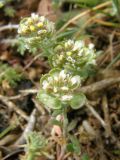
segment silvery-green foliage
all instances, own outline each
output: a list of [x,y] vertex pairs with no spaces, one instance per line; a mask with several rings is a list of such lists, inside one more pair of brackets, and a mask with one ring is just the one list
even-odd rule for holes
[[83,69],[88,67],[92,65],[95,65],[96,52],[95,51],[94,46],[93,44],[85,45],[84,41],[80,41],[68,40],[64,42],[62,42],[54,48],[54,52],[55,52],[50,58],[50,63],[53,68],[56,67],[67,70],[68,71],[74,74],[80,74]]
[[0,84],[4,81],[6,81],[10,84],[8,85],[15,86],[16,86],[17,82],[18,82],[22,79],[22,75],[17,71],[18,70],[14,68],[8,65],[9,64],[0,63]]
[[45,138],[42,134],[36,132],[32,132],[27,136],[27,140],[28,150],[30,152],[38,152],[42,149],[46,147],[47,142]]
[[48,41],[52,36],[55,30],[54,25],[54,24],[55,23],[51,22],[43,16],[40,16],[36,14],[32,13],[30,17],[23,18],[20,23],[18,30],[18,34],[20,35],[19,40],[22,41],[20,42],[25,44],[25,46],[24,47],[32,52],[36,52],[39,48],[40,49],[42,44],[46,43],[46,41]]
[[24,160],[35,160],[37,156],[40,156],[45,154],[46,153],[45,149],[48,143],[46,139],[41,133],[35,132],[31,132],[26,138],[27,143],[26,148],[26,154],[22,159],[22,160],[26,159]]
[[15,0],[0,0],[0,9],[4,9],[3,10],[6,16],[13,17],[15,16],[16,11],[15,10],[10,3]]

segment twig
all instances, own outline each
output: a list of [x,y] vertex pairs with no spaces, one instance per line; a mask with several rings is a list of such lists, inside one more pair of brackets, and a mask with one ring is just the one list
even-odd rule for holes
[[106,123],[105,122],[100,116],[88,102],[87,101],[86,106],[91,112],[99,121],[104,128],[106,127]]
[[78,38],[81,33],[86,27],[87,26],[95,19],[97,15],[90,17],[82,26],[79,30],[74,36],[74,38]]
[[36,115],[35,117],[36,113],[36,109],[34,109],[30,116],[28,123],[23,133],[20,138],[16,141],[14,145],[19,146],[17,145],[21,145],[25,143],[25,139],[28,133],[32,131],[33,131],[35,125],[36,119]]
[[108,105],[107,101],[107,97],[104,95],[102,99],[102,104],[104,115],[105,120],[106,124],[106,129],[105,127],[106,133],[106,137],[107,137],[111,136],[111,132],[112,133],[110,120],[109,113]]
[[15,150],[12,151],[3,158],[0,160],[8,160],[8,158],[9,158],[16,154],[20,153],[24,151],[23,148],[17,148],[19,149]]
[[46,113],[45,109],[41,106],[35,98],[32,98],[33,103],[34,101],[35,106],[38,110],[39,111],[40,111],[42,115],[45,115]]
[[0,32],[4,31],[5,30],[18,29],[18,26],[20,25],[14,24],[7,24],[9,25],[1,26],[0,27]]
[[107,158],[105,154],[105,150],[103,140],[101,136],[101,134],[98,130],[97,132],[96,145],[98,152],[97,154],[99,155],[99,160],[106,160]]
[[17,134],[9,134],[7,135],[0,140],[0,146],[4,146],[13,142],[17,139],[19,135]]
[[18,40],[16,39],[2,39],[0,42],[0,43],[9,44],[14,44],[18,42]]
[[35,61],[42,56],[40,55],[42,54],[40,54],[36,55],[24,68],[23,71],[24,71],[30,67],[33,63]]
[[94,19],[93,21],[102,25],[109,27],[115,27],[120,28],[120,25],[116,23],[113,23],[101,20],[102,19]]
[[101,4],[95,7],[92,8],[94,9],[89,9],[79,14],[71,19],[61,28],[60,29],[57,33],[58,34],[63,31],[64,31],[65,28],[75,21],[88,14],[92,12],[92,11],[96,11],[97,10],[105,7],[111,4],[111,2],[109,1],[106,2]]
[[4,130],[3,130],[1,134],[0,132],[0,139],[6,135],[7,134],[9,134],[7,133],[16,128],[16,126],[15,125],[11,125],[9,126]]
[[87,120],[84,120],[82,124],[84,128],[90,135],[95,137],[96,135],[96,133],[92,126],[90,124]]
[[16,106],[13,102],[9,101],[7,97],[0,95],[0,101],[10,108],[11,109],[13,110],[22,117],[26,120],[28,121],[29,117],[27,115],[24,111],[19,108],[21,107]]
[[[118,78],[111,78],[102,80],[98,82],[96,82],[87,86],[82,87],[77,90],[78,92],[82,92],[86,94],[91,94],[93,92],[99,91],[104,89],[116,83],[119,83],[120,81],[120,77],[116,77]],[[21,90],[18,92],[22,93],[15,96],[8,97],[9,101],[10,100],[18,99],[24,96],[26,96],[30,94],[35,94],[39,92],[39,90],[37,89],[28,89],[24,90]]]
[[22,93],[20,94],[19,94],[15,96],[8,97],[8,100],[14,100],[22,98],[28,95],[28,93]]
[[116,83],[119,83],[120,81],[120,77],[116,77],[118,78],[111,78],[102,80],[98,82],[96,82],[90,85],[83,87],[79,88],[78,91],[81,92],[85,93],[86,94],[91,94],[93,92],[99,91],[104,89]]
[[35,89],[27,89],[25,90],[20,90],[20,94],[21,93],[34,94],[38,93],[39,90]]

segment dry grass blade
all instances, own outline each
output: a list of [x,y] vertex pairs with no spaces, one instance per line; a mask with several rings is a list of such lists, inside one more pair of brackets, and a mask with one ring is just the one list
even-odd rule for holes
[[91,94],[93,92],[99,91],[104,89],[110,86],[111,85],[115,84],[116,83],[120,83],[120,77],[116,78],[111,78],[102,80],[98,82],[93,83],[93,84],[80,88],[79,89],[78,91],[82,92],[86,94]]
[[29,117],[27,115],[24,111],[19,108],[21,107],[16,106],[14,103],[9,100],[8,99],[7,97],[0,95],[0,101],[6,105],[7,107],[8,105],[8,108],[13,110],[22,117],[26,120],[28,121]]
[[105,2],[95,7],[92,8],[94,9],[89,9],[79,14],[71,19],[61,28],[59,28],[61,29],[57,31],[57,35],[58,34],[63,31],[66,29],[64,28],[66,28],[72,23],[84,16],[90,13],[99,9],[101,9],[112,4],[111,1],[106,1],[108,2]]

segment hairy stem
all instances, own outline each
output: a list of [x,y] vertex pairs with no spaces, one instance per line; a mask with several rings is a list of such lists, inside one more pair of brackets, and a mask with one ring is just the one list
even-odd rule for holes
[[66,143],[67,135],[67,131],[68,121],[67,114],[66,105],[63,110],[63,137],[65,141],[62,147],[61,148],[61,153],[58,160],[63,160],[66,150]]

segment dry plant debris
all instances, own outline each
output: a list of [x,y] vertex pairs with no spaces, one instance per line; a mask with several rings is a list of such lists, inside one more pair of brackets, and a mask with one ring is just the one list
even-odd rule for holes
[[[120,160],[120,17],[120,0],[115,0],[110,1],[88,0],[60,0],[57,1],[53,0],[16,0],[2,0],[0,3],[0,87],[0,160]],[[94,47],[88,44],[93,43],[95,48],[93,56],[86,55],[87,60],[83,58],[86,64],[88,59],[92,57],[96,62],[95,68],[88,67],[84,76],[84,81],[76,76],[76,74],[65,77],[66,72],[58,72],[59,69],[49,72],[52,67],[69,70],[72,74],[71,70],[75,67],[71,67],[74,61],[80,59],[75,54],[83,49],[80,45],[81,40],[84,40],[84,46]],[[37,95],[41,89],[45,89],[48,94],[52,89],[52,97],[57,96],[61,101],[69,104],[66,108],[68,120],[64,123],[67,115],[54,112],[55,107],[61,107],[61,104],[54,107],[55,103],[48,100],[51,95],[47,96],[48,107],[44,107],[46,103],[43,96],[39,102]],[[87,100],[83,105],[79,106],[74,110],[67,101],[74,92],[77,94],[81,93],[85,95]],[[70,82],[70,77],[75,82],[71,93],[71,89],[62,91],[60,87],[64,84],[68,87]],[[22,39],[21,44],[17,33],[18,27],[21,35],[28,39]],[[51,41],[46,40],[41,42],[41,36],[45,37],[47,32]],[[32,44],[28,33],[37,41]],[[13,70],[6,79],[6,74],[9,68]],[[83,64],[79,64],[77,73],[81,74],[80,68]],[[58,75],[52,79],[55,82],[50,82],[50,76]],[[19,74],[18,78],[13,78],[12,72],[16,76]],[[62,74],[61,83],[57,82]],[[53,23],[56,27],[56,31],[54,31]],[[21,26],[18,25],[23,18]],[[55,50],[56,56],[52,55]],[[41,85],[39,81],[42,76]],[[50,21],[54,22],[49,26]],[[76,44],[76,51],[73,44]],[[35,50],[35,46],[40,47]],[[62,62],[64,54],[64,64]],[[31,53],[34,49],[35,54]],[[32,19],[29,18],[32,13]],[[41,136],[44,141],[40,140]],[[41,20],[38,16],[42,16]],[[25,44],[27,47],[23,48]],[[53,84],[58,88],[56,89]],[[46,29],[46,24],[48,25]],[[37,42],[36,46],[34,44]],[[71,49],[71,44],[73,45]],[[39,36],[38,34],[39,27]]]

